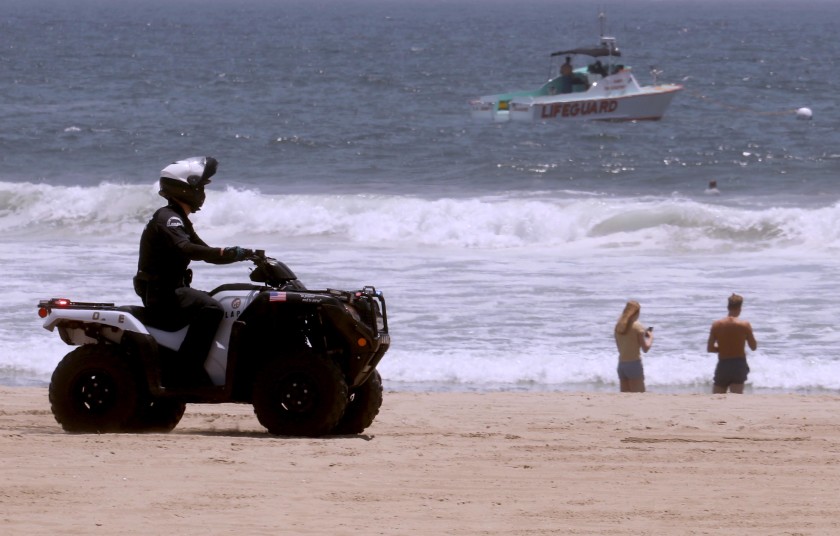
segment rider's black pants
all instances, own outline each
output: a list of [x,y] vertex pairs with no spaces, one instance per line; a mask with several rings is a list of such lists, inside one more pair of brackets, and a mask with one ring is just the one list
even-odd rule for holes
[[188,287],[168,288],[152,283],[148,283],[138,290],[146,307],[150,325],[171,331],[177,330],[188,324],[190,326],[178,352],[184,362],[193,370],[201,370],[207,357],[216,332],[224,314],[221,304],[205,292]]
[[224,314],[221,304],[206,293],[189,287],[183,287],[175,290],[180,314],[189,318],[190,326],[178,353],[191,364],[202,367],[207,357],[216,332]]

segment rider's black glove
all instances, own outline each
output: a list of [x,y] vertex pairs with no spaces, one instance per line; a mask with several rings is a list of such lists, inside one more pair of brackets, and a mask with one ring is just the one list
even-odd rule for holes
[[249,257],[253,255],[253,251],[237,246],[225,248],[224,253],[224,257],[235,262],[244,260]]

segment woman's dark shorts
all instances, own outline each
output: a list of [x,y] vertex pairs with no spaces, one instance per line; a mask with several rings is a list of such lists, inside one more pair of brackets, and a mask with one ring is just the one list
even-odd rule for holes
[[745,384],[749,371],[749,369],[746,358],[725,358],[719,360],[714,373],[714,384],[718,386],[725,387],[734,384]]

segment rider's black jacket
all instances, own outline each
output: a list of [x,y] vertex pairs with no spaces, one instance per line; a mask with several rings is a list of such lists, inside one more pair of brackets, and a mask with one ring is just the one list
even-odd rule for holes
[[173,203],[156,211],[141,235],[137,277],[135,279],[135,287],[139,295],[145,299],[145,287],[143,293],[137,287],[139,282],[144,288],[146,283],[150,283],[160,292],[171,292],[175,289],[190,284],[185,279],[190,260],[199,260],[215,264],[226,264],[234,262],[233,252],[224,253],[223,249],[210,247],[197,235],[188,217],[177,203]]

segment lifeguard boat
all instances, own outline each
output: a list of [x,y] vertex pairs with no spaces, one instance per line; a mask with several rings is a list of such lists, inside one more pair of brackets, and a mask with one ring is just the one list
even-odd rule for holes
[[[679,84],[657,84],[658,71],[651,69],[655,84],[647,86],[640,85],[629,67],[619,62],[621,55],[614,37],[604,36],[605,15],[600,12],[601,32],[600,45],[596,47],[564,50],[552,53],[548,81],[539,88],[529,91],[517,91],[486,96],[470,101],[472,118],[497,121],[520,120],[592,120],[615,121],[655,120],[661,119],[676,93],[684,89]],[[587,65],[571,69],[571,73],[561,74],[563,63],[569,63],[580,55],[592,59]]]

